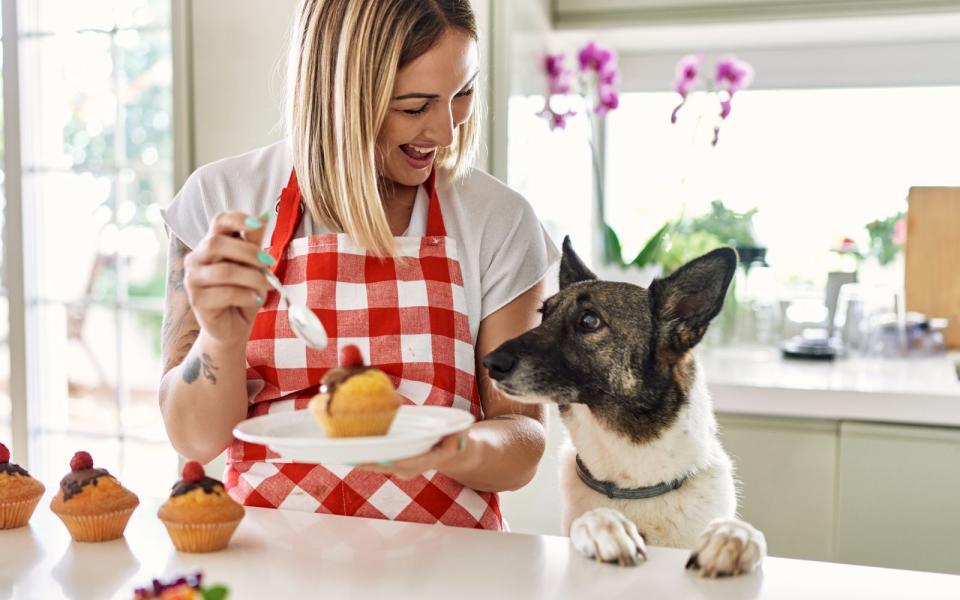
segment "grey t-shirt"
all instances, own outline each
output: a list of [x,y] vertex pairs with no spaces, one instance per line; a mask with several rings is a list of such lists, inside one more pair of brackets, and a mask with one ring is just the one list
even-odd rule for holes
[[[437,187],[447,235],[457,241],[463,275],[468,314],[472,336],[475,341],[482,320],[535,285],[559,259],[559,252],[524,198],[491,176],[475,169],[458,181],[438,179]],[[273,214],[281,192],[289,180],[293,163],[288,144],[285,140],[250,152],[211,163],[200,168],[191,175],[163,215],[168,230],[190,248],[194,248],[206,234],[211,218],[221,211],[234,210],[256,215],[268,210]],[[417,195],[409,227],[404,236],[424,236],[426,227],[428,199],[422,187]],[[330,232],[322,223],[314,223],[307,211],[302,218],[296,238]],[[271,219],[264,238],[264,247],[268,246],[275,222]],[[547,281],[549,291],[555,289],[556,281]]]

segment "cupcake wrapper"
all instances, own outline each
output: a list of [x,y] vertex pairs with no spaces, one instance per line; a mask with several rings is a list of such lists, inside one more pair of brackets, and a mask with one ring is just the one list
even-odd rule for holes
[[221,523],[179,523],[163,520],[172,542],[178,551],[195,553],[212,552],[221,550],[227,546],[233,534],[240,522],[239,520]]
[[81,542],[100,542],[112,540],[122,537],[128,521],[136,506],[125,510],[93,515],[70,515],[57,513],[58,517],[63,521],[74,541]]
[[42,494],[32,498],[23,500],[0,503],[0,529],[12,529],[22,527],[27,524],[42,496]]

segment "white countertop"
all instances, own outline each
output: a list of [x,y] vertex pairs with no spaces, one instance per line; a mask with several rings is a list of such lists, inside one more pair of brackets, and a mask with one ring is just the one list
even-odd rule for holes
[[813,361],[784,359],[776,348],[717,347],[699,350],[698,355],[704,368],[717,412],[724,413],[874,421],[960,427],[960,384],[953,359],[946,355],[900,359],[864,358],[845,358],[832,361]]
[[744,598],[807,599],[893,599],[960,598],[960,576],[769,558],[760,573],[723,580],[704,580],[683,568],[689,554],[684,550],[649,548],[649,560],[638,568],[625,568],[594,562],[573,552],[566,538],[492,532],[254,508],[250,508],[227,550],[210,554],[177,554],[155,514],[161,500],[146,499],[133,515],[124,539],[92,545],[71,542],[65,528],[47,508],[49,497],[42,501],[28,527],[0,532],[0,599],[130,598],[135,587],[148,585],[152,578],[176,576],[203,570],[206,583],[225,583],[231,590],[230,600],[312,597],[335,598],[481,598],[485,599],[626,598],[740,599]]

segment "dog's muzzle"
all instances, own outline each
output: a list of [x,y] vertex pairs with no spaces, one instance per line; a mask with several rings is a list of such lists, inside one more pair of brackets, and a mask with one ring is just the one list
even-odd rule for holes
[[517,363],[516,357],[511,353],[499,350],[489,354],[483,359],[482,363],[488,369],[489,377],[495,381],[501,381],[506,378],[515,367]]

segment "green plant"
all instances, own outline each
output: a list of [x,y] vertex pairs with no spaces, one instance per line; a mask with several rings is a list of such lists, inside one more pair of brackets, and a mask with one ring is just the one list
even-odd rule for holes
[[682,223],[678,230],[685,233],[702,232],[710,233],[723,243],[737,247],[748,247],[757,245],[752,220],[757,211],[756,207],[744,213],[739,213],[725,206],[722,200],[717,199],[712,201],[710,211],[706,214],[692,218]]
[[877,258],[880,265],[887,265],[893,261],[904,245],[906,236],[905,212],[899,212],[883,219],[878,219],[867,224],[866,228],[869,235],[869,253]]
[[606,264],[614,264],[622,267],[631,266],[642,268],[658,262],[658,258],[664,242],[672,225],[668,222],[649,238],[635,258],[628,263],[622,259],[622,245],[616,232],[609,225],[604,224],[605,235],[604,246],[604,258]]
[[751,247],[757,245],[752,220],[758,209],[740,213],[726,207],[721,200],[713,200],[709,213],[691,218],[681,218],[666,223],[648,240],[635,258],[629,262],[622,260],[622,247],[619,236],[609,225],[605,225],[604,256],[606,264],[613,264],[623,267],[630,266],[641,267],[660,263],[665,274],[671,272],[686,262],[720,246]]
[[678,233],[670,235],[658,257],[658,262],[662,265],[664,274],[669,274],[684,264],[710,251],[725,245],[716,235],[706,231],[692,231],[688,233]]

